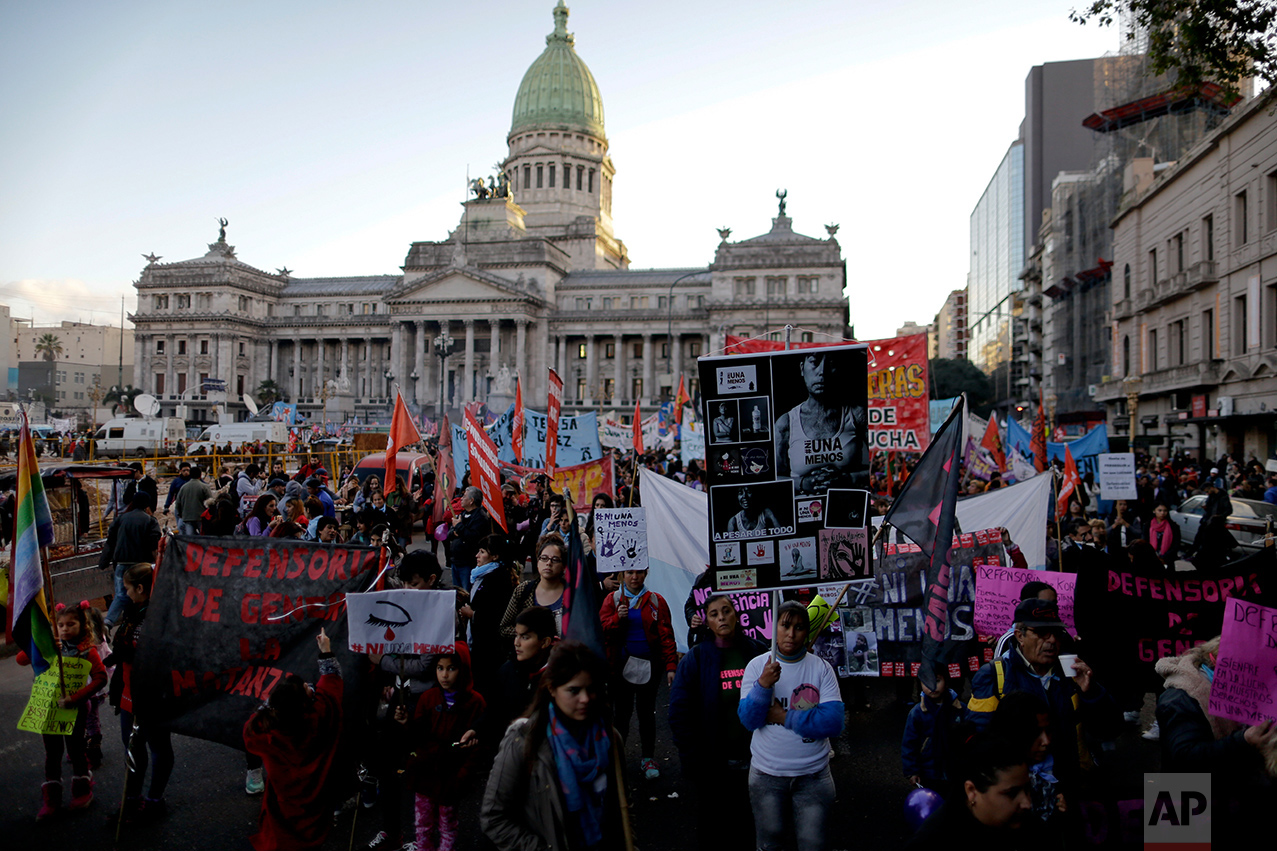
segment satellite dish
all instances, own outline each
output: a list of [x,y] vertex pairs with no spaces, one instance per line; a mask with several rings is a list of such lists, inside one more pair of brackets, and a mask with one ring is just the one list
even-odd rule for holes
[[161,406],[160,400],[154,396],[149,394],[140,394],[133,399],[133,407],[141,414],[145,417],[151,417],[155,416],[160,412]]
[[256,416],[259,412],[259,408],[256,402],[246,392],[242,397],[243,402],[251,416]]

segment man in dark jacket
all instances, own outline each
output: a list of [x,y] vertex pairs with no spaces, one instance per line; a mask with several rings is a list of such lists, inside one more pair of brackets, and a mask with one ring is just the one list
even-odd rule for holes
[[139,462],[133,462],[129,465],[133,472],[133,477],[125,487],[123,500],[125,505],[131,505],[134,497],[139,490],[151,493],[153,505],[158,504],[158,486],[154,479],[145,474],[143,465]]
[[470,587],[470,574],[475,565],[479,542],[491,532],[489,517],[482,507],[482,493],[478,487],[470,486],[464,491],[461,513],[453,518],[453,524],[448,536],[448,551],[453,574],[453,584],[467,591]]
[[969,720],[981,731],[987,728],[1002,696],[1009,692],[1024,691],[1041,697],[1050,709],[1050,724],[1057,775],[1064,782],[1073,782],[1079,771],[1090,766],[1090,756],[1081,737],[1083,724],[1092,734],[1104,739],[1115,737],[1122,729],[1122,716],[1114,699],[1094,679],[1091,669],[1081,660],[1076,660],[1074,677],[1065,677],[1058,661],[1059,649],[1066,633],[1055,602],[1033,598],[1019,602],[1015,611],[1015,643],[1000,658],[982,666],[972,679],[972,695],[968,703]]
[[113,627],[119,620],[128,601],[123,585],[124,572],[135,563],[155,563],[161,532],[158,522],[154,519],[155,497],[149,491],[140,491],[133,496],[129,510],[120,515],[109,527],[107,540],[103,548],[99,564],[99,569],[106,569],[114,564],[114,596],[104,619],[108,627]]

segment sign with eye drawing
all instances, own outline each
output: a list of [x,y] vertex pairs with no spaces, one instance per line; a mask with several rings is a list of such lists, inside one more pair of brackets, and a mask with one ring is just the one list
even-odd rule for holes
[[644,508],[618,508],[614,509],[596,509],[594,513],[596,545],[597,572],[601,575],[623,571],[648,569],[647,531]]
[[406,654],[429,654],[453,652],[455,637],[456,591],[398,589],[363,593],[350,593],[346,595],[349,629],[349,647],[355,653]]
[[[868,404],[868,351],[865,345],[843,345],[705,358],[697,361],[710,440],[707,450],[711,568],[716,589],[740,590],[742,560],[750,567],[751,590],[794,588],[866,577],[864,553],[867,543],[869,465]],[[839,558],[831,563],[828,555],[832,548]],[[831,538],[825,531],[840,530]]]

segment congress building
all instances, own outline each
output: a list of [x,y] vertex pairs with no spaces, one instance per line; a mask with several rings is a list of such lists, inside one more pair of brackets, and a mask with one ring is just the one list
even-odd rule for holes
[[137,387],[160,398],[164,416],[182,412],[194,422],[248,417],[242,398],[269,380],[308,417],[340,421],[387,421],[396,387],[414,411],[432,416],[477,400],[501,410],[512,400],[513,376],[521,376],[529,407],[543,410],[551,367],[563,378],[566,412],[603,408],[629,414],[636,402],[648,409],[673,396],[682,373],[695,393],[695,358],[722,349],[726,335],[779,337],[787,323],[799,328],[794,339],[837,340],[849,334],[845,266],[833,224],[822,239],[794,232],[782,194],[770,232],[735,242],[726,228],[711,263],[701,267],[632,270],[626,244],[613,232],[612,197],[617,170],[610,155],[600,90],[567,29],[568,10],[560,0],[545,50],[529,67],[515,95],[506,158],[493,187],[474,184],[457,228],[443,240],[411,243],[397,275],[296,278],[285,267],[271,273],[241,262],[223,230],[201,258],[169,263],[153,257],[138,279],[134,362]]

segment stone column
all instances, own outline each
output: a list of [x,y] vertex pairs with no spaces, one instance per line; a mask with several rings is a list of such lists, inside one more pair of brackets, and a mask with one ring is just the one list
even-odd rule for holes
[[301,342],[298,338],[293,341],[293,377],[289,382],[292,386],[286,388],[287,390],[286,395],[295,401],[301,396],[304,395],[303,391],[304,385],[302,377],[301,360]]
[[[341,370],[340,375],[349,379],[349,338],[344,336],[341,340]],[[352,387],[353,390],[353,382]]]
[[[151,360],[148,354],[148,346],[152,345],[150,335],[139,335],[135,333],[135,337],[133,357],[134,363],[134,386],[154,395],[153,378],[151,367]],[[90,405],[94,404],[90,401]]]
[[278,383],[278,341],[273,339],[269,341],[267,371],[266,379]]
[[165,396],[176,395],[176,372],[174,361],[176,354],[175,338],[173,334],[165,335],[166,366],[165,391]]
[[526,359],[526,345],[528,322],[527,318],[517,318],[516,323],[516,338],[515,355],[516,371],[521,380],[526,383],[527,364]]
[[679,376],[683,369],[682,362],[682,335],[676,331],[668,341],[670,347],[671,359],[671,371],[672,393],[676,394],[679,381]]
[[587,332],[584,336],[586,348],[586,365],[585,369],[586,391],[584,400],[580,400],[587,407],[592,407],[594,400],[594,394],[597,389],[597,375],[595,351],[595,335]]
[[565,334],[559,336],[560,347],[557,353],[556,364],[556,368],[558,373],[565,383],[569,381],[567,366],[568,361],[569,337]]
[[312,395],[317,398],[323,391],[326,382],[325,377],[325,368],[326,340],[321,336],[316,339],[317,354],[316,359],[315,375]]
[[[402,323],[397,321],[392,321],[392,337],[390,359],[392,366],[392,372],[396,372],[396,368],[401,364],[404,358],[405,341],[404,336],[404,329]],[[386,382],[387,392],[382,396],[393,397],[392,382]],[[393,379],[402,381],[402,375],[401,371],[394,375]],[[379,371],[383,381],[385,370],[383,366]]]
[[627,394],[625,387],[625,356],[623,342],[623,334],[617,332],[614,336],[614,381],[615,387],[613,397],[611,401],[614,406],[626,400]]
[[645,406],[649,405],[654,397],[654,387],[652,337],[652,333],[644,333],[643,338],[643,354],[642,365],[643,391],[640,403]]
[[474,397],[473,391],[474,387],[474,319],[469,319],[463,320],[465,331],[465,355],[462,387],[458,397],[459,404],[473,401]]
[[[487,374],[495,376],[501,365],[505,364],[507,360],[501,350],[501,318],[489,318],[487,322],[489,326],[489,348]],[[485,380],[480,382],[476,394],[476,398],[487,403],[488,384]],[[514,365],[507,364],[512,370]]]
[[428,344],[426,334],[426,322],[418,319],[415,323],[414,362],[414,371],[418,377],[414,387],[416,405],[425,406],[427,399],[427,382],[425,358],[425,351]]

